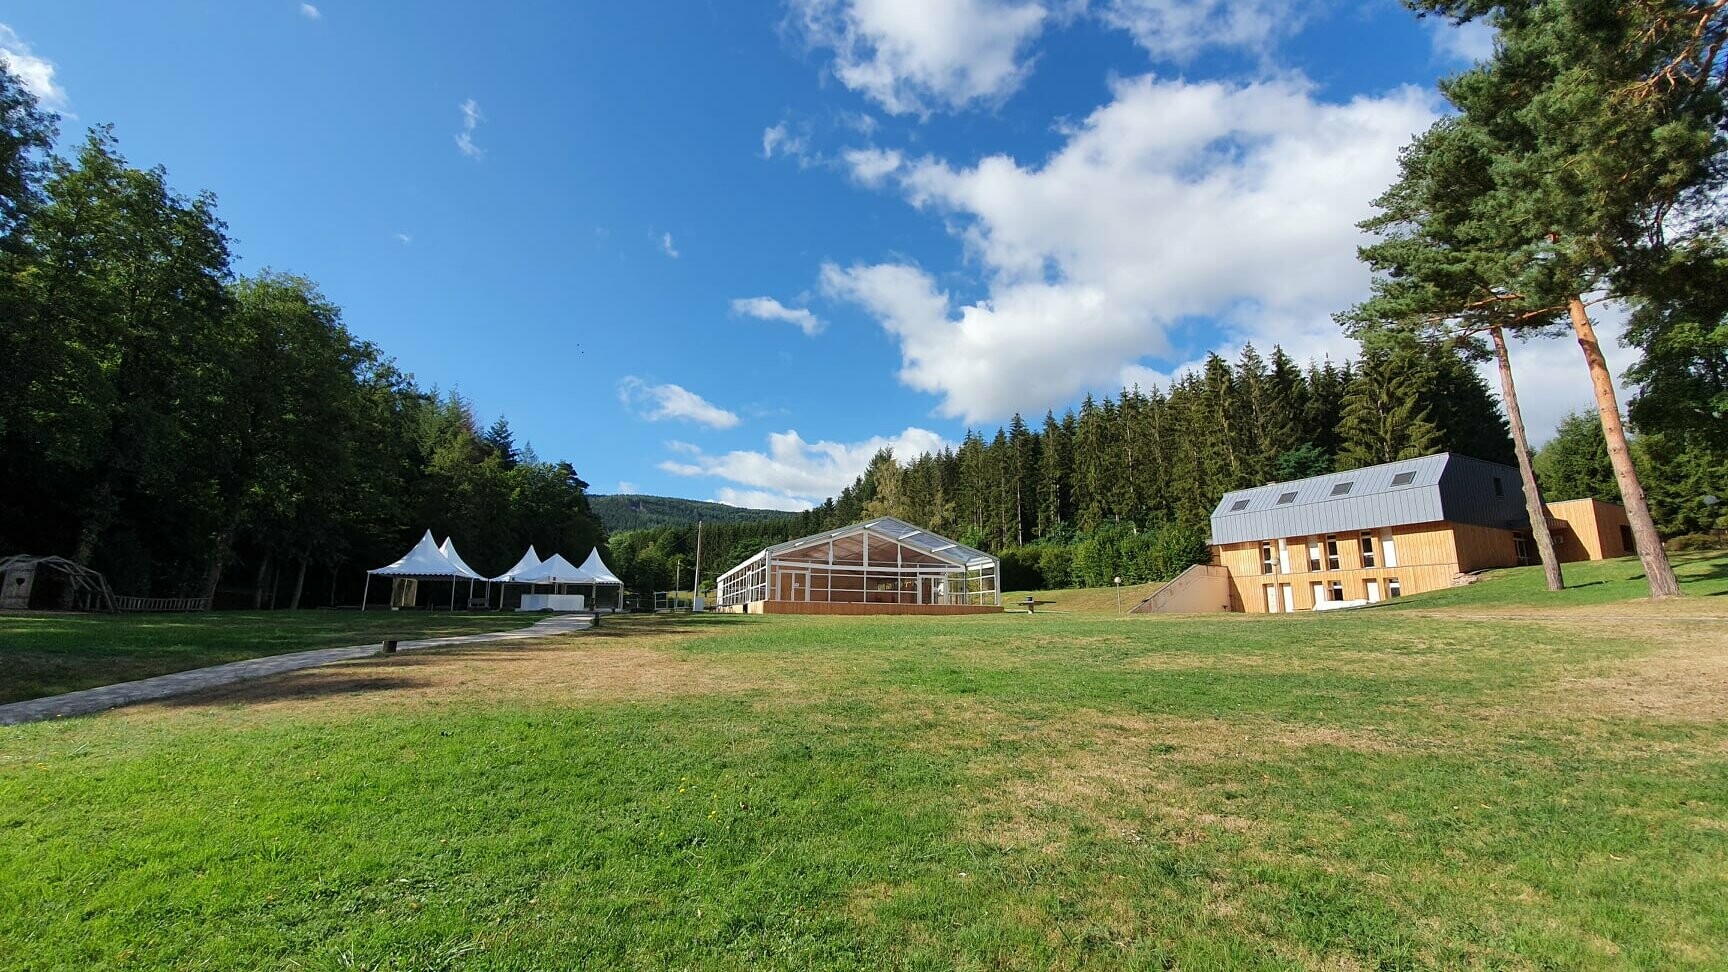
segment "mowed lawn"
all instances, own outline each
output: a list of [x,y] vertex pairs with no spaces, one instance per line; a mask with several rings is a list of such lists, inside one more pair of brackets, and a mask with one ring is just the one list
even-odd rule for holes
[[1728,573],[1720,556],[1685,562],[1691,598],[1679,610],[1636,601],[1636,562],[1601,565],[1592,602],[1547,609],[1514,571],[1438,602],[1317,616],[1168,618],[1038,614],[943,619],[754,617],[616,619],[597,632],[539,644],[426,652],[314,670],[209,697],[0,732],[0,968],[442,969],[1719,968],[1728,966]]
[[310,649],[372,643],[389,636],[410,639],[456,635],[523,627],[532,622],[516,614],[314,610],[291,612],[220,612],[200,614],[143,614],[116,616],[69,613],[0,613],[0,704],[256,657]]

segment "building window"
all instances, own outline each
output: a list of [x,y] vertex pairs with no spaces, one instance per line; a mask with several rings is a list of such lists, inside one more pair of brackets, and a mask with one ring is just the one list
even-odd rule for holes
[[1395,568],[1398,564],[1395,538],[1391,531],[1386,531],[1382,535],[1381,553],[1384,567]]
[[1493,484],[1494,492],[1497,497],[1504,496],[1504,487],[1502,477],[1493,477]]
[[1270,574],[1274,573],[1275,558],[1273,544],[1269,541],[1263,541],[1261,544],[1262,574]]
[[1335,571],[1340,569],[1340,560],[1338,543],[1336,535],[1327,535],[1326,540],[1327,570]]
[[1332,487],[1330,495],[1335,497],[1349,494],[1353,486],[1353,481],[1347,481],[1336,484]]
[[1619,531],[1624,552],[1629,555],[1638,553],[1633,533],[1628,525],[1619,525]]
[[1275,505],[1288,505],[1294,502],[1297,497],[1298,493],[1294,491],[1290,491],[1281,494],[1277,500]]
[[1360,535],[1360,543],[1362,563],[1363,568],[1372,568],[1376,566],[1374,539],[1372,533],[1364,531]]
[[1321,570],[1321,563],[1320,542],[1316,539],[1312,539],[1307,543],[1308,561],[1308,570],[1311,572],[1317,572]]
[[1329,600],[1336,602],[1340,602],[1344,600],[1343,587],[1342,583],[1338,581],[1332,581],[1329,587]]
[[1239,512],[1245,510],[1248,506],[1251,500],[1245,499],[1234,501],[1230,509],[1230,512]]
[[1388,598],[1397,598],[1401,596],[1401,585],[1398,578],[1387,578],[1386,582]]
[[1521,566],[1527,566],[1531,564],[1529,537],[1523,532],[1514,532],[1514,541],[1517,564]]
[[1392,487],[1404,486],[1413,483],[1416,473],[1412,471],[1407,471],[1395,474],[1391,483]]

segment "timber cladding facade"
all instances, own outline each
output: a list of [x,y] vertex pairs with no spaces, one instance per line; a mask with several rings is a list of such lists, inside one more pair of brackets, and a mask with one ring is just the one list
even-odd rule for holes
[[[1228,570],[1232,611],[1276,613],[1354,606],[1451,586],[1457,574],[1532,563],[1536,557],[1517,469],[1454,454],[1441,454],[1227,493],[1211,517],[1215,561]],[[1624,512],[1613,505],[1586,499],[1548,506],[1562,560],[1602,559],[1630,552],[1622,544]]]

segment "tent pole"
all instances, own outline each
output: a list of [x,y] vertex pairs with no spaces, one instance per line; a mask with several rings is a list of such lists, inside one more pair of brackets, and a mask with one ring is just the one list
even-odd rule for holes
[[452,577],[451,581],[450,596],[450,611],[454,611],[456,588],[456,578]]
[[361,607],[361,611],[366,610],[366,604],[369,593],[369,585],[372,574],[369,570],[366,575],[366,579],[363,591],[363,597]]

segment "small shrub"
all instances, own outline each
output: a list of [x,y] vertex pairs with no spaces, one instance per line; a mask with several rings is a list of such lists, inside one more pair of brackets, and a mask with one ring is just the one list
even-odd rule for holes
[[1697,533],[1679,536],[1667,540],[1664,545],[1666,549],[1672,552],[1701,551],[1712,551],[1728,549],[1728,535]]

